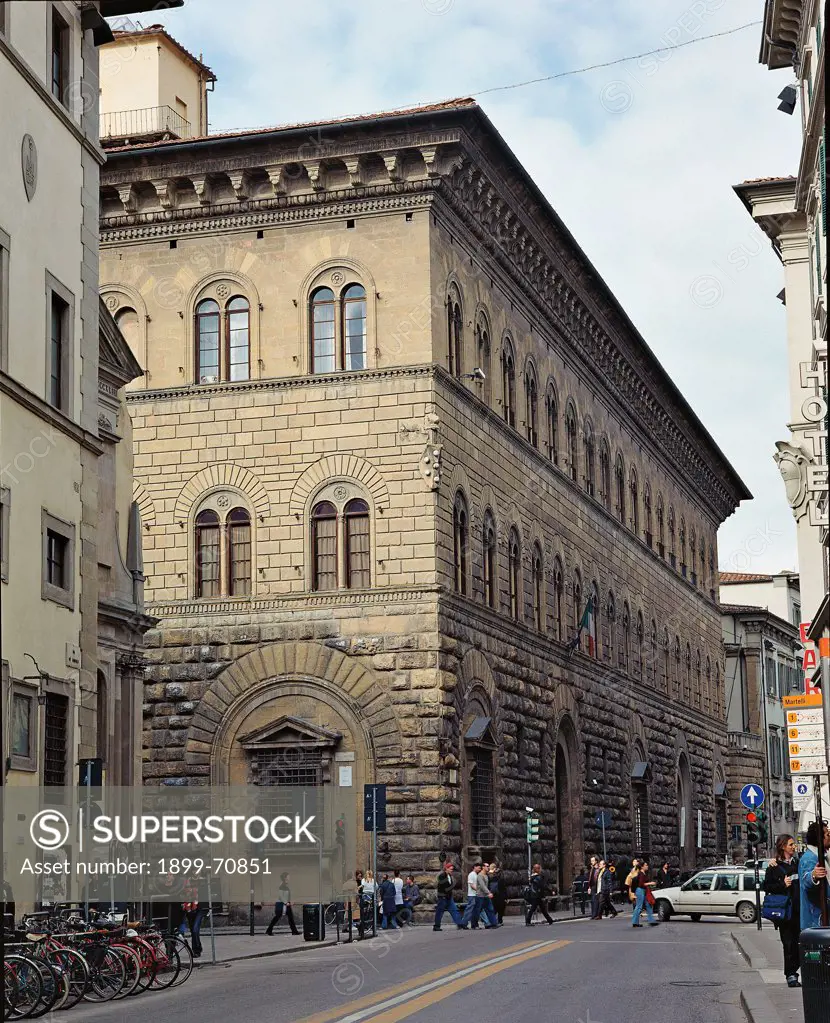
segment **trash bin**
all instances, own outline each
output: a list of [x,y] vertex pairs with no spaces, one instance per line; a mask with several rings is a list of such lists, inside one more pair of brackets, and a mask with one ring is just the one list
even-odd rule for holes
[[804,1023],[826,1023],[830,1004],[830,928],[809,928],[802,931],[800,937],[801,977],[803,993]]
[[322,909],[319,904],[303,904],[303,935],[305,941],[321,941],[325,939],[325,930],[324,907]]

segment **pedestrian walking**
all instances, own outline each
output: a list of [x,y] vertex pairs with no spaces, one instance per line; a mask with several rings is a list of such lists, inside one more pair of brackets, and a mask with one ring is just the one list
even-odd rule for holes
[[477,891],[476,896],[477,906],[474,912],[474,921],[478,919],[483,912],[487,921],[484,925],[484,929],[492,929],[500,926],[498,919],[492,904],[493,896],[489,886],[489,864],[484,863],[477,879]]
[[285,914],[292,934],[296,936],[300,933],[297,927],[293,912],[289,882],[289,872],[283,872],[280,876],[280,885],[278,891],[279,899],[275,904],[273,917],[266,930],[266,935],[273,936],[273,929]]
[[[800,914],[800,922],[802,929],[821,927],[820,892],[823,885],[826,889],[830,858],[826,855],[830,847],[830,830],[824,822],[816,821],[809,825],[806,835],[807,848],[799,860]],[[820,865],[818,854],[818,841],[823,827],[824,837],[825,863]]]
[[575,903],[578,898],[582,916],[586,916],[586,908],[588,897],[588,889],[589,883],[586,869],[582,867],[579,874],[573,883],[573,896]]
[[378,887],[371,870],[366,870],[360,886],[361,912],[361,919],[364,933],[367,926],[374,926],[374,916],[375,902]]
[[635,902],[632,923],[632,927],[643,927],[639,920],[644,909],[650,926],[658,926],[659,924],[654,917],[652,906],[654,899],[652,892],[654,882],[650,881],[648,876],[649,864],[644,858],[640,863],[638,874],[631,881],[630,890],[635,893]]
[[414,914],[414,908],[421,900],[421,896],[419,887],[416,882],[413,875],[408,875],[405,880],[403,888],[403,910],[400,916],[402,922],[411,925]]
[[624,888],[628,902],[633,906],[636,901],[636,889],[637,887],[635,883],[639,875],[641,862],[638,858],[633,858],[632,865],[625,878],[624,884]]
[[672,874],[669,862],[665,861],[660,867],[656,875],[656,888],[660,889],[672,886]]
[[404,903],[403,892],[404,882],[400,875],[400,869],[394,869],[392,881],[395,888],[395,903],[396,907],[395,914],[398,923],[402,926],[401,914],[403,913]]
[[599,893],[599,908],[600,918],[606,915],[616,918],[618,913],[612,902],[612,892],[614,891],[615,877],[614,867],[608,865],[604,859],[600,859],[599,864],[599,877],[598,881]]
[[536,911],[540,910],[546,921],[550,925],[554,923],[548,912],[545,900],[545,896],[547,892],[541,865],[537,862],[532,868],[527,890],[525,921],[526,926],[533,926],[532,918]]
[[767,867],[763,885],[765,896],[762,914],[768,916],[774,904],[781,916],[773,921],[782,943],[784,972],[788,987],[798,987],[800,918],[799,870],[795,839],[790,834],[782,834],[776,840],[775,857]]
[[384,874],[383,879],[379,887],[378,896],[382,906],[383,914],[382,929],[398,929],[399,925],[396,919],[396,888],[394,882],[389,878],[388,874]]
[[[478,875],[481,870],[481,864],[476,863],[467,876],[467,895],[464,913],[462,919],[462,927],[466,928],[471,925],[472,918],[475,910],[478,885]],[[471,926],[476,929],[478,925],[478,915],[476,915],[476,922]]]
[[184,900],[181,904],[181,921],[179,927],[179,933],[183,936],[189,928],[191,937],[190,941],[193,958],[198,960],[202,954],[202,946],[200,936],[201,925],[205,915],[205,910],[200,903],[199,898],[198,884],[194,879],[188,878],[184,880],[183,889]]
[[599,859],[595,856],[591,856],[589,865],[588,884],[588,890],[591,902],[591,919],[594,920],[600,919],[599,902]]
[[507,886],[502,872],[498,864],[494,862],[490,866],[488,881],[489,887],[492,897],[492,906],[499,924],[503,924],[504,916],[507,904]]
[[444,912],[448,912],[457,927],[463,928],[462,917],[454,901],[453,892],[455,886],[454,865],[451,861],[446,861],[443,870],[439,874],[437,880],[437,898],[433,930],[441,931],[441,922]]

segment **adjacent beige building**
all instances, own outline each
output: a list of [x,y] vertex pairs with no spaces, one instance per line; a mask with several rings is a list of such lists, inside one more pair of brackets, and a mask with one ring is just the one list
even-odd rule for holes
[[[526,864],[525,806],[537,808],[543,821],[540,855],[564,889],[587,853],[601,847],[597,810],[612,810],[609,842],[616,856],[642,848],[689,866],[726,853],[728,799],[723,650],[715,568],[717,528],[749,494],[557,216],[474,100],[461,101],[334,122],[111,147],[101,183],[102,293],[145,371],[128,389],[135,444],[135,495],[142,514],[149,609],[160,625],[148,635],[150,667],[145,692],[144,774],[147,784],[241,783],[340,787],[352,792],[354,812],[345,823],[361,864],[369,857],[360,817],[364,782],[387,782],[391,807],[379,863],[429,877],[445,857],[499,856],[516,884]],[[326,835],[326,863],[334,863],[334,836]]]
[[4,183],[0,200],[0,595],[2,602],[2,700],[4,783],[19,785],[75,785],[78,759],[102,757],[108,783],[138,778],[140,706],[134,705],[143,670],[139,648],[151,620],[143,615],[140,524],[132,496],[132,450],[122,388],[142,371],[98,295],[99,172],[105,157],[98,144],[98,43],[113,36],[101,15],[141,9],[142,4],[54,2],[0,3],[0,178]]

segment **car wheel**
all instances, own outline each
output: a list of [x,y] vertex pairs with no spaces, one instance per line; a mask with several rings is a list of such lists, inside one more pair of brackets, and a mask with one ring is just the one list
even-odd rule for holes
[[702,918],[702,914],[700,913],[693,913],[689,915],[691,916],[690,917],[693,922],[699,922]]
[[742,923],[751,924],[756,921],[756,907],[751,903],[743,901],[738,904],[736,911],[738,918]]
[[658,919],[665,922],[670,921],[672,913],[671,906],[666,900],[661,899],[657,901],[655,908]]

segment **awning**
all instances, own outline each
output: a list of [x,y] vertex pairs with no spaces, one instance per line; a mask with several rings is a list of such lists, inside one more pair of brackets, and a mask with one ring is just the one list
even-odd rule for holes
[[714,789],[714,793],[716,798],[721,797],[725,797],[727,793],[727,787],[725,782],[716,782]]
[[636,781],[651,782],[652,778],[652,774],[649,764],[646,762],[633,762],[631,773],[631,779]]

